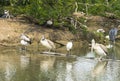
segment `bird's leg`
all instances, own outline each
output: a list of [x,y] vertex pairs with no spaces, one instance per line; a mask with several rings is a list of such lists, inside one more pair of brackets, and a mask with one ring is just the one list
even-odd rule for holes
[[25,51],[27,51],[27,46],[24,47]]
[[26,51],[26,46],[21,46],[21,51],[24,55]]
[[65,56],[69,56],[69,51],[67,51],[67,55]]
[[70,54],[70,51],[71,50],[67,51],[67,56],[71,55]]
[[24,51],[23,50],[23,46],[20,46],[20,52]]
[[98,61],[100,61],[101,63],[102,59],[103,56],[102,55],[99,59],[98,57]]
[[25,46],[21,46],[21,49],[22,51],[26,49]]
[[21,45],[20,50],[23,50],[23,46],[22,47]]
[[50,49],[47,51],[50,52],[52,50]]
[[70,48],[69,55],[71,55],[71,50]]
[[24,46],[24,52],[26,55],[27,48],[28,47]]

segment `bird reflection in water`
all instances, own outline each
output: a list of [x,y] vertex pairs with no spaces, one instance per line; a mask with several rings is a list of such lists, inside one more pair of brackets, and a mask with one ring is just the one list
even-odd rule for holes
[[98,61],[98,63],[97,63],[92,71],[92,77],[95,77],[99,75],[104,73],[106,69],[108,62],[109,61]]
[[[16,70],[15,66],[8,62],[7,61],[4,67],[5,71],[5,81],[11,81],[14,76],[16,72]],[[0,79],[0,81],[1,81],[1,80]]]
[[30,55],[25,54],[27,55],[24,54],[20,56],[21,68],[23,69],[27,67],[29,65],[30,61]]
[[65,81],[73,81],[72,76],[72,63],[67,62],[66,65],[66,76]]
[[0,54],[0,81],[13,81],[13,79],[17,71],[16,65],[18,64],[13,60],[15,60],[13,56],[5,54]]
[[41,71],[47,72],[49,70],[53,68],[55,61],[55,57],[47,56],[49,57],[45,57],[41,62],[40,60],[40,67]]

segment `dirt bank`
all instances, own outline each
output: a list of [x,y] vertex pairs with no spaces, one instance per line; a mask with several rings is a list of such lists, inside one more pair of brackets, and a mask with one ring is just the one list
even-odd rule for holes
[[[0,19],[0,44],[4,43],[19,44],[20,40],[20,36],[23,32],[24,33],[30,37],[33,41],[39,41],[41,37],[43,34],[48,38],[55,41],[65,41],[69,39],[76,39],[77,35],[78,36],[80,37],[79,41],[86,41],[84,42],[88,41],[87,38],[90,38],[91,40],[90,34],[86,34],[86,40],[82,39],[84,38],[81,33],[77,34],[76,35],[71,33],[70,31],[61,29],[53,28],[52,28],[41,26],[36,25],[31,23],[27,23],[26,20],[22,19],[13,19],[15,20],[9,19]],[[90,17],[87,18],[86,26],[87,24],[87,29],[89,32],[93,32],[100,28],[102,28],[106,31],[105,34],[107,35],[110,29],[111,29],[111,25],[114,25],[112,26],[117,27],[119,25],[120,21],[120,20],[106,18],[98,16],[92,16]]]
[[20,39],[21,38],[19,38],[22,33],[24,33],[29,36],[32,40],[37,41],[39,41],[42,35],[44,34],[46,37],[47,38],[54,40],[64,40],[62,41],[69,39],[73,39],[74,37],[74,35],[70,32],[66,30],[54,29],[49,28],[45,27],[43,27],[29,23],[25,23],[27,22],[24,20],[18,20],[4,19],[0,19],[0,42],[3,43],[7,42],[8,43],[19,43]]

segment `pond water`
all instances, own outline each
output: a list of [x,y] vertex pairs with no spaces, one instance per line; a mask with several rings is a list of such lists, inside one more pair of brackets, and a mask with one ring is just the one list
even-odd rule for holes
[[[112,54],[112,59],[101,61],[99,61],[95,59],[88,59],[84,57],[88,54],[90,54],[90,50],[87,46],[84,48],[79,48],[79,45],[77,44],[72,51],[72,55],[76,55],[77,57],[56,56],[52,55],[40,54],[41,51],[44,51],[42,50],[36,50],[36,48],[34,46],[30,51],[31,48],[26,51],[22,51],[18,48],[20,47],[0,47],[0,81],[120,81],[120,54],[119,45],[115,45],[113,49],[110,49],[110,54]],[[62,53],[66,53],[65,48],[66,47],[61,47],[63,48],[59,48],[57,51]]]

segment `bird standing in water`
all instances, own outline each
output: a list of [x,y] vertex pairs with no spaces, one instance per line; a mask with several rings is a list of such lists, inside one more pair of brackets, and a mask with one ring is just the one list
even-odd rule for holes
[[68,55],[71,54],[71,50],[73,46],[73,45],[72,41],[69,41],[68,43],[67,41],[66,48],[68,52],[67,56]]
[[45,38],[45,36],[43,35],[40,41],[42,45],[49,49],[48,53],[49,52],[52,50],[55,50],[56,46],[55,46],[54,42],[53,42],[50,40]]
[[108,51],[106,47],[107,46],[102,45],[104,44],[95,43],[95,40],[93,38],[91,42],[92,42],[91,50],[94,50],[95,52],[96,53],[100,56],[99,61],[103,58],[103,57],[108,55]]
[[31,39],[27,36],[24,34],[22,34],[20,38],[21,39],[20,43],[24,46],[24,50],[26,50],[26,46],[30,44],[31,44]]
[[111,42],[115,43],[115,41],[118,29],[116,28],[112,28],[109,32],[109,37]]

